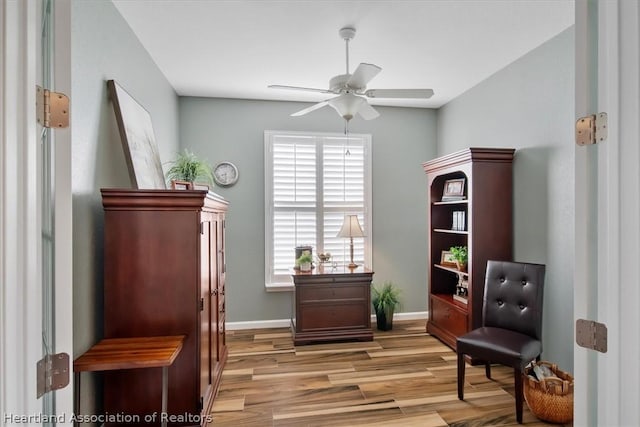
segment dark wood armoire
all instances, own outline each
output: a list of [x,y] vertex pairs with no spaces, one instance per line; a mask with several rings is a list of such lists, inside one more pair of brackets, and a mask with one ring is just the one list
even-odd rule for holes
[[[211,192],[194,190],[139,190],[101,189],[104,211],[104,338],[174,335],[187,335],[182,350],[169,370],[168,414],[188,415],[191,422],[210,412],[227,356],[225,337],[225,218],[228,202]],[[160,410],[162,377],[154,368],[104,372],[104,409],[106,413],[151,414]]]

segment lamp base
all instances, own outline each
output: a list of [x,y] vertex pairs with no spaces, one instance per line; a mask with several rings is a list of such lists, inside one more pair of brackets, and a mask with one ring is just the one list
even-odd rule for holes
[[353,269],[357,268],[358,266],[358,264],[356,264],[352,262],[353,263],[348,264],[348,268]]

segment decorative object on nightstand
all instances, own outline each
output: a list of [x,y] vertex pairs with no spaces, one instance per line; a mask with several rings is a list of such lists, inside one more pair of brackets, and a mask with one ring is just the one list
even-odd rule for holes
[[332,256],[330,252],[323,252],[325,253],[320,253],[317,255],[319,260],[320,264],[331,264],[331,260]]
[[294,269],[296,270],[300,270],[299,260],[304,252],[306,252],[310,254],[311,255],[311,259],[313,259],[313,247],[309,245],[301,245],[295,247]]
[[358,265],[354,263],[353,256],[354,249],[353,242],[353,237],[364,237],[363,231],[358,220],[358,216],[355,214],[348,214],[344,216],[344,221],[340,230],[336,237],[349,238],[350,240],[350,264],[347,266],[350,268],[356,268]]
[[230,162],[225,161],[219,163],[214,167],[213,174],[216,184],[223,187],[228,187],[233,185],[238,181],[239,175],[238,168],[234,164]]
[[300,270],[301,271],[305,272],[306,271],[311,271],[312,267],[313,258],[310,251],[305,250],[296,261],[296,266],[298,266]]

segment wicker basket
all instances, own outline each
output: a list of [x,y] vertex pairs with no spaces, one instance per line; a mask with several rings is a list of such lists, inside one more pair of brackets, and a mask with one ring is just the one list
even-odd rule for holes
[[556,364],[543,361],[537,365],[547,365],[558,378],[547,378],[539,381],[527,376],[533,368],[528,368],[523,376],[524,394],[525,399],[530,409],[539,419],[550,422],[564,424],[573,421],[573,411],[574,391],[573,393],[574,380],[571,375],[559,369]]

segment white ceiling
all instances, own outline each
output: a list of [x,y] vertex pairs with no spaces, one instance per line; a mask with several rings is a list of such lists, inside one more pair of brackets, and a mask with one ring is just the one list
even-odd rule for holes
[[271,1],[157,0],[112,0],[118,9],[179,95],[249,99],[319,101],[328,98],[327,94],[270,89],[267,85],[272,84],[327,88],[330,77],[345,73],[345,44],[338,34],[340,27],[353,26],[358,31],[350,46],[350,72],[362,61],[382,66],[382,72],[371,81],[367,88],[432,88],[436,94],[429,100],[371,100],[371,104],[419,107],[440,107],[497,71],[572,25],[574,21],[574,0],[504,0],[318,1],[288,0]]

